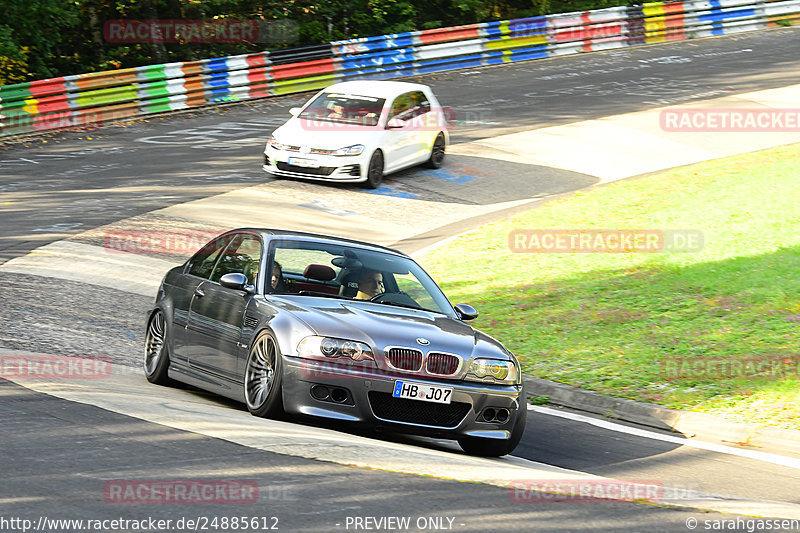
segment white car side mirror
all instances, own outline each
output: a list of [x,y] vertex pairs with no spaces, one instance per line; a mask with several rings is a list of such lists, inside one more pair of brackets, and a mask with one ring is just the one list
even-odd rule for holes
[[402,128],[405,126],[405,122],[397,118],[393,118],[388,121],[387,126],[388,129],[397,129]]
[[294,117],[298,116],[300,113],[302,109],[303,108],[295,107],[289,110],[290,115]]

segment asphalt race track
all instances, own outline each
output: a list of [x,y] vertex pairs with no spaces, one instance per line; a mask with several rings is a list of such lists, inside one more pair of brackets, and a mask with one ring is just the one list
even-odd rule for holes
[[[278,517],[281,531],[347,531],[347,516],[451,517],[454,531],[686,531],[687,518],[736,518],[732,515],[627,503],[519,503],[502,487],[367,469],[266,451],[42,394],[0,379],[4,482],[0,487],[0,517],[102,518],[249,515]],[[311,224],[317,211],[331,211],[345,195],[355,210],[367,210],[382,197],[417,200],[476,214],[424,239],[404,240],[396,245],[409,252],[502,213],[592,185],[598,178],[565,170],[451,154],[441,171],[411,169],[390,177],[383,188],[368,192],[357,187],[271,180],[260,170],[264,140],[307,95],[299,95],[109,125],[96,130],[53,133],[9,144],[0,149],[0,263],[49,243],[160,209],[259,184],[284,187],[287,194],[307,198],[295,207],[296,217]],[[458,124],[452,131],[453,144],[514,132],[797,83],[800,30],[779,30],[418,77],[432,86],[443,104],[454,108]],[[800,470],[794,467],[636,436],[531,410],[525,437],[513,455],[520,459],[617,479],[656,480],[666,486],[729,498],[800,504]],[[71,355],[107,354],[116,365],[136,367],[140,357],[146,313],[153,298],[81,282],[0,271],[2,319],[0,349]],[[102,498],[106,481],[124,479],[184,479],[198,476],[202,479],[249,479],[263,488],[258,506],[196,505],[113,505]],[[396,436],[380,437],[436,451],[458,450],[450,443]],[[386,217],[425,216],[424,212],[405,213],[400,201],[390,205]],[[221,402],[236,414],[243,406]],[[489,212],[487,205],[505,206]]]

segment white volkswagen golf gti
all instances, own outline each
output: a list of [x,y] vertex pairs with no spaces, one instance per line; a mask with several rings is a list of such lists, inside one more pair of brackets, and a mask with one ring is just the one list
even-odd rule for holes
[[417,164],[426,163],[433,168],[441,167],[449,139],[446,114],[429,87],[421,84],[390,81],[350,81],[333,85],[319,92],[301,108],[290,109],[292,118],[273,132],[265,148],[264,170],[277,177],[292,177],[342,182],[360,182],[365,187],[376,188],[381,184],[383,176]]

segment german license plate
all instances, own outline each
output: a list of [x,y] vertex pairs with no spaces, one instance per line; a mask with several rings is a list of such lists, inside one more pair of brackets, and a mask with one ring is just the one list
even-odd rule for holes
[[437,403],[450,404],[453,389],[448,387],[443,387],[398,380],[395,384],[393,392],[393,397],[404,398]]
[[312,159],[300,158],[295,157],[291,157],[288,161],[289,164],[292,165],[310,168],[317,168],[320,166],[318,162]]

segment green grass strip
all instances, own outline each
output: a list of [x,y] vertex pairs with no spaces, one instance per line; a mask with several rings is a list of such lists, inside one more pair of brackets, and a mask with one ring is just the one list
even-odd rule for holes
[[[519,356],[525,373],[617,396],[674,407],[722,414],[736,420],[800,429],[800,217],[800,144],[716,160],[594,188],[482,227],[426,254],[421,261],[442,284],[451,301],[473,303],[482,314],[473,324],[498,338]],[[535,230],[568,229],[694,230],[703,233],[702,250],[690,253],[513,253],[509,247],[509,232],[520,229]]]

